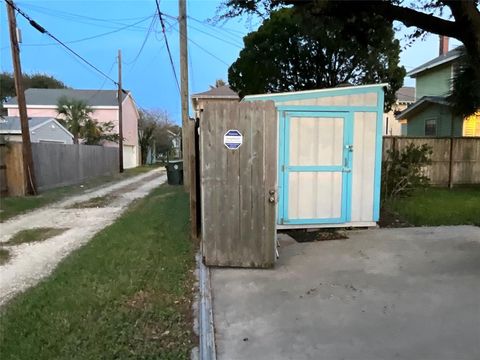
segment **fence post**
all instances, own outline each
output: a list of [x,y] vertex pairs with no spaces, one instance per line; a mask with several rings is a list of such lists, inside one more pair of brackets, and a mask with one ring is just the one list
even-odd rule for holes
[[454,139],[452,135],[450,138],[450,142],[449,161],[449,169],[448,186],[450,189],[453,188],[453,145]]

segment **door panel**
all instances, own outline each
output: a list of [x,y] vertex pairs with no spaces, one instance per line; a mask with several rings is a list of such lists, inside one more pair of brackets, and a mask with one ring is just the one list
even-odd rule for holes
[[331,218],[341,218],[342,184],[342,176],[340,172],[289,172],[289,189],[288,214],[290,219],[308,219]]
[[[200,141],[200,152],[202,251],[206,265],[221,266],[264,268],[272,267],[275,261],[276,237],[277,163],[276,159],[277,143],[277,113],[273,102],[211,102],[206,104],[199,121]],[[224,145],[225,135],[231,130],[236,130],[242,135],[243,143],[235,149],[229,149]]]
[[282,163],[282,200],[280,208],[280,223],[291,224],[341,223],[347,221],[350,199],[351,148],[352,121],[350,113],[326,112],[285,112],[283,116],[283,129],[284,153],[279,157]]
[[293,166],[297,165],[301,166],[330,165],[342,166],[343,130],[343,118],[322,118],[322,122],[315,117],[292,117],[290,119],[290,124],[289,165]]

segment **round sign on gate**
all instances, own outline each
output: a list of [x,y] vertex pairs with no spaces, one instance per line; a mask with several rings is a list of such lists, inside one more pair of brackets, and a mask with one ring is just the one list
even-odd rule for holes
[[228,149],[232,149],[233,150],[237,149],[242,145],[243,141],[243,136],[238,130],[232,129],[226,132],[224,136],[224,144]]

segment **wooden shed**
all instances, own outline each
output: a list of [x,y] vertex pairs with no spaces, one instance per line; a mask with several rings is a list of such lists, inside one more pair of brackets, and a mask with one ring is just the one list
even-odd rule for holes
[[388,84],[367,85],[273,94],[250,95],[243,99],[247,102],[273,100],[277,111],[277,186],[278,190],[276,219],[277,229],[332,227],[362,227],[375,226],[379,218],[380,202],[382,147],[382,120],[384,105],[384,89]]

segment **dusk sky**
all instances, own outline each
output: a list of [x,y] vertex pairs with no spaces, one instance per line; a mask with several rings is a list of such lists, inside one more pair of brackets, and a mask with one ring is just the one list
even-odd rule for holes
[[[167,110],[175,122],[180,122],[180,108],[179,93],[172,71],[158,19],[154,0],[137,1],[113,0],[82,1],[74,0],[52,1],[24,1],[16,1],[17,5],[42,26],[111,77],[117,80],[116,54],[119,47],[123,54],[123,76],[124,88],[131,90],[139,107]],[[259,23],[237,18],[224,23],[207,24],[206,20],[214,17],[222,0],[189,0],[187,7],[188,14],[190,94],[207,90],[219,78],[227,80],[227,68],[237,57],[242,45],[243,36],[258,27]],[[114,89],[114,84],[79,61],[51,39],[35,30],[22,17],[17,16],[18,25],[22,31],[21,59],[24,73],[36,72],[47,73],[61,80],[70,87],[82,89]],[[401,60],[407,71],[438,55],[438,35],[428,35],[424,41],[417,41],[413,46],[403,50]],[[12,71],[5,3],[0,8],[1,31],[0,38],[0,67],[2,71]],[[178,23],[167,15],[165,24],[177,74],[180,77]],[[178,0],[161,0],[161,11],[175,18],[178,13]],[[405,85],[414,86],[412,79],[405,78]],[[451,39],[450,48],[460,44],[457,40]],[[398,38],[403,39],[403,33],[398,33]]]

